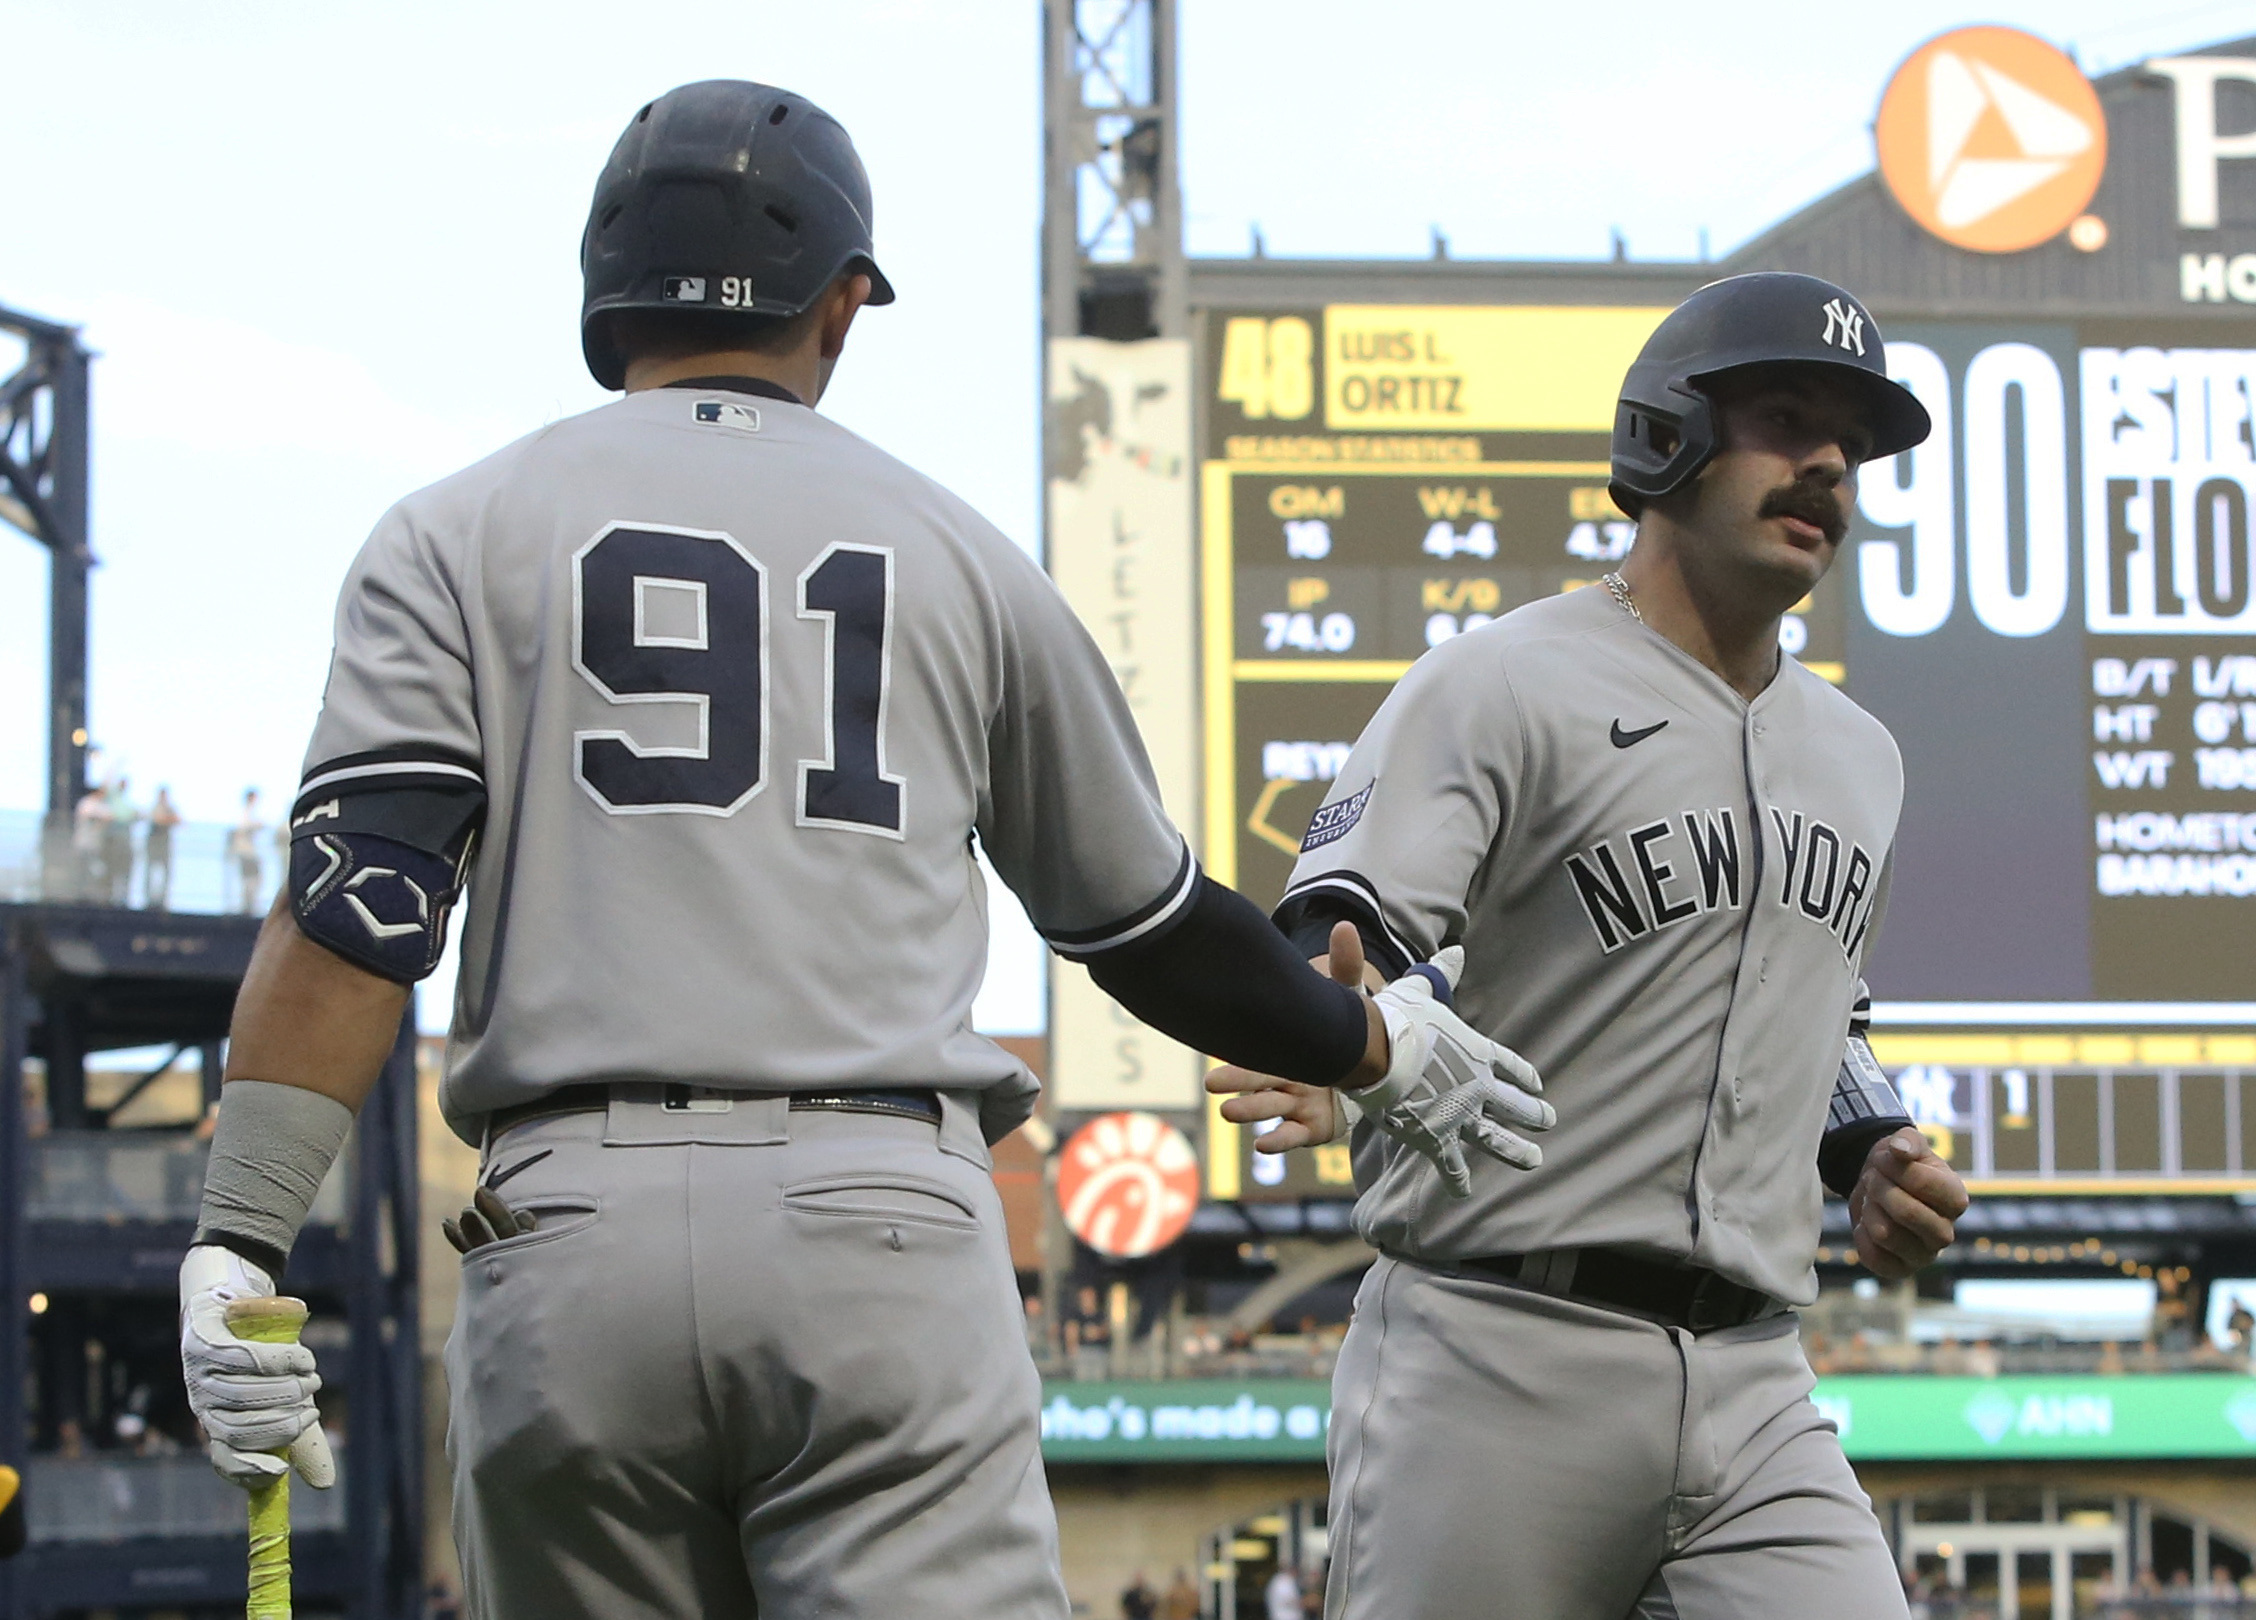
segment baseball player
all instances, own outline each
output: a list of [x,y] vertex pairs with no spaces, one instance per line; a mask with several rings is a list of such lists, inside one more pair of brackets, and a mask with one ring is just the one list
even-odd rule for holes
[[1464,954],[1459,1010],[1538,1066],[1560,1114],[1538,1171],[1509,1175],[1475,1161],[1467,1197],[1332,1092],[1223,1069],[1210,1078],[1231,1120],[1280,1120],[1256,1144],[1272,1152],[1353,1132],[1359,1232],[1378,1249],[1334,1374],[1329,1615],[1338,1620],[1506,1615],[1555,1620],[1903,1617],[1906,1603],[1880,1529],[1811,1393],[1791,1306],[1812,1301],[1822,1181],[1851,1197],[1859,1256],[1880,1276],[1906,1276],[1950,1242],[1965,1190],[1906,1118],[1864,1041],[1860,971],[1883,909],[1902,785],[1899,755],[1882,725],[1779,650],[1780,617],[1824,578],[1850,521],[1859,465],[1923,441],[1928,415],[1886,372],[1881,333],[1855,297],[1810,276],[1757,273],[1706,286],[1661,323],[1626,377],[1613,436],[1612,495],[1640,524],[1632,553],[1600,586],[1528,605],[1421,658],[1381,706],[1314,819],[1277,920],[1340,982],[1393,974],[1446,944]]
[[476,1205],[448,1233],[465,1253],[449,1366],[456,1528],[470,1613],[499,1620],[737,1615],[1064,1620],[1067,1610],[1038,1450],[1038,1382],[1027,1352],[987,1146],[1030,1114],[1032,1077],[969,1023],[987,940],[977,841],[1046,935],[1125,1005],[1181,1040],[1312,1083],[1351,1082],[1406,1113],[1444,1095],[1475,1099],[1448,1137],[1526,1163],[1549,1114],[1525,1065],[1461,1024],[1418,974],[1369,997],[1320,978],[1254,906],[1204,879],[1162,809],[1130,716],[1103,658],[1039,568],[963,503],[813,412],[860,308],[895,296],[872,256],[868,183],[845,130],[801,97],[757,84],[713,81],[679,88],[636,113],[598,182],[583,242],[585,359],[624,400],[551,426],[398,505],[379,525],[343,585],[331,672],[292,817],[291,871],[238,1000],[198,1234],[182,1270],[184,1369],[218,1469],[235,1480],[334,1474],[311,1401],[319,1380],[304,1349],[243,1343],[225,1325],[229,1300],[268,1293],[470,876],[444,1113],[484,1154]]

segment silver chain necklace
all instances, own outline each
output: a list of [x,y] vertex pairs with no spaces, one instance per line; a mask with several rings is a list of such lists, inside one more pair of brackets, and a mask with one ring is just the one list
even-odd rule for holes
[[1610,571],[1602,576],[1602,582],[1619,606],[1640,624],[1644,623],[1642,614],[1634,600],[1629,586],[1619,572]]

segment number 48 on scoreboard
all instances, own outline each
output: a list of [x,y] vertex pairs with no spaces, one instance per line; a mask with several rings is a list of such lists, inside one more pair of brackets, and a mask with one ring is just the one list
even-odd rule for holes
[[1226,321],[1219,375],[1218,398],[1238,405],[1248,419],[1300,420],[1310,414],[1315,398],[1313,333],[1308,321],[1295,315],[1271,319],[1239,317]]

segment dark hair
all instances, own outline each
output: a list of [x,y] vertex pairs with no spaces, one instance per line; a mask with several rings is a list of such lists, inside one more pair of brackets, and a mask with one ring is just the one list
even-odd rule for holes
[[794,316],[779,317],[718,310],[618,310],[596,317],[607,324],[610,341],[625,358],[673,359],[702,353],[742,351],[774,356],[796,348],[819,317],[820,303]]

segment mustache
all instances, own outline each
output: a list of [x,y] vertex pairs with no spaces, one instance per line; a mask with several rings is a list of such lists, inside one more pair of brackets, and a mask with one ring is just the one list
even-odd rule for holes
[[1830,488],[1816,483],[1801,481],[1774,489],[1763,500],[1758,510],[1758,518],[1787,517],[1800,519],[1820,529],[1829,543],[1837,545],[1844,539],[1848,524]]

